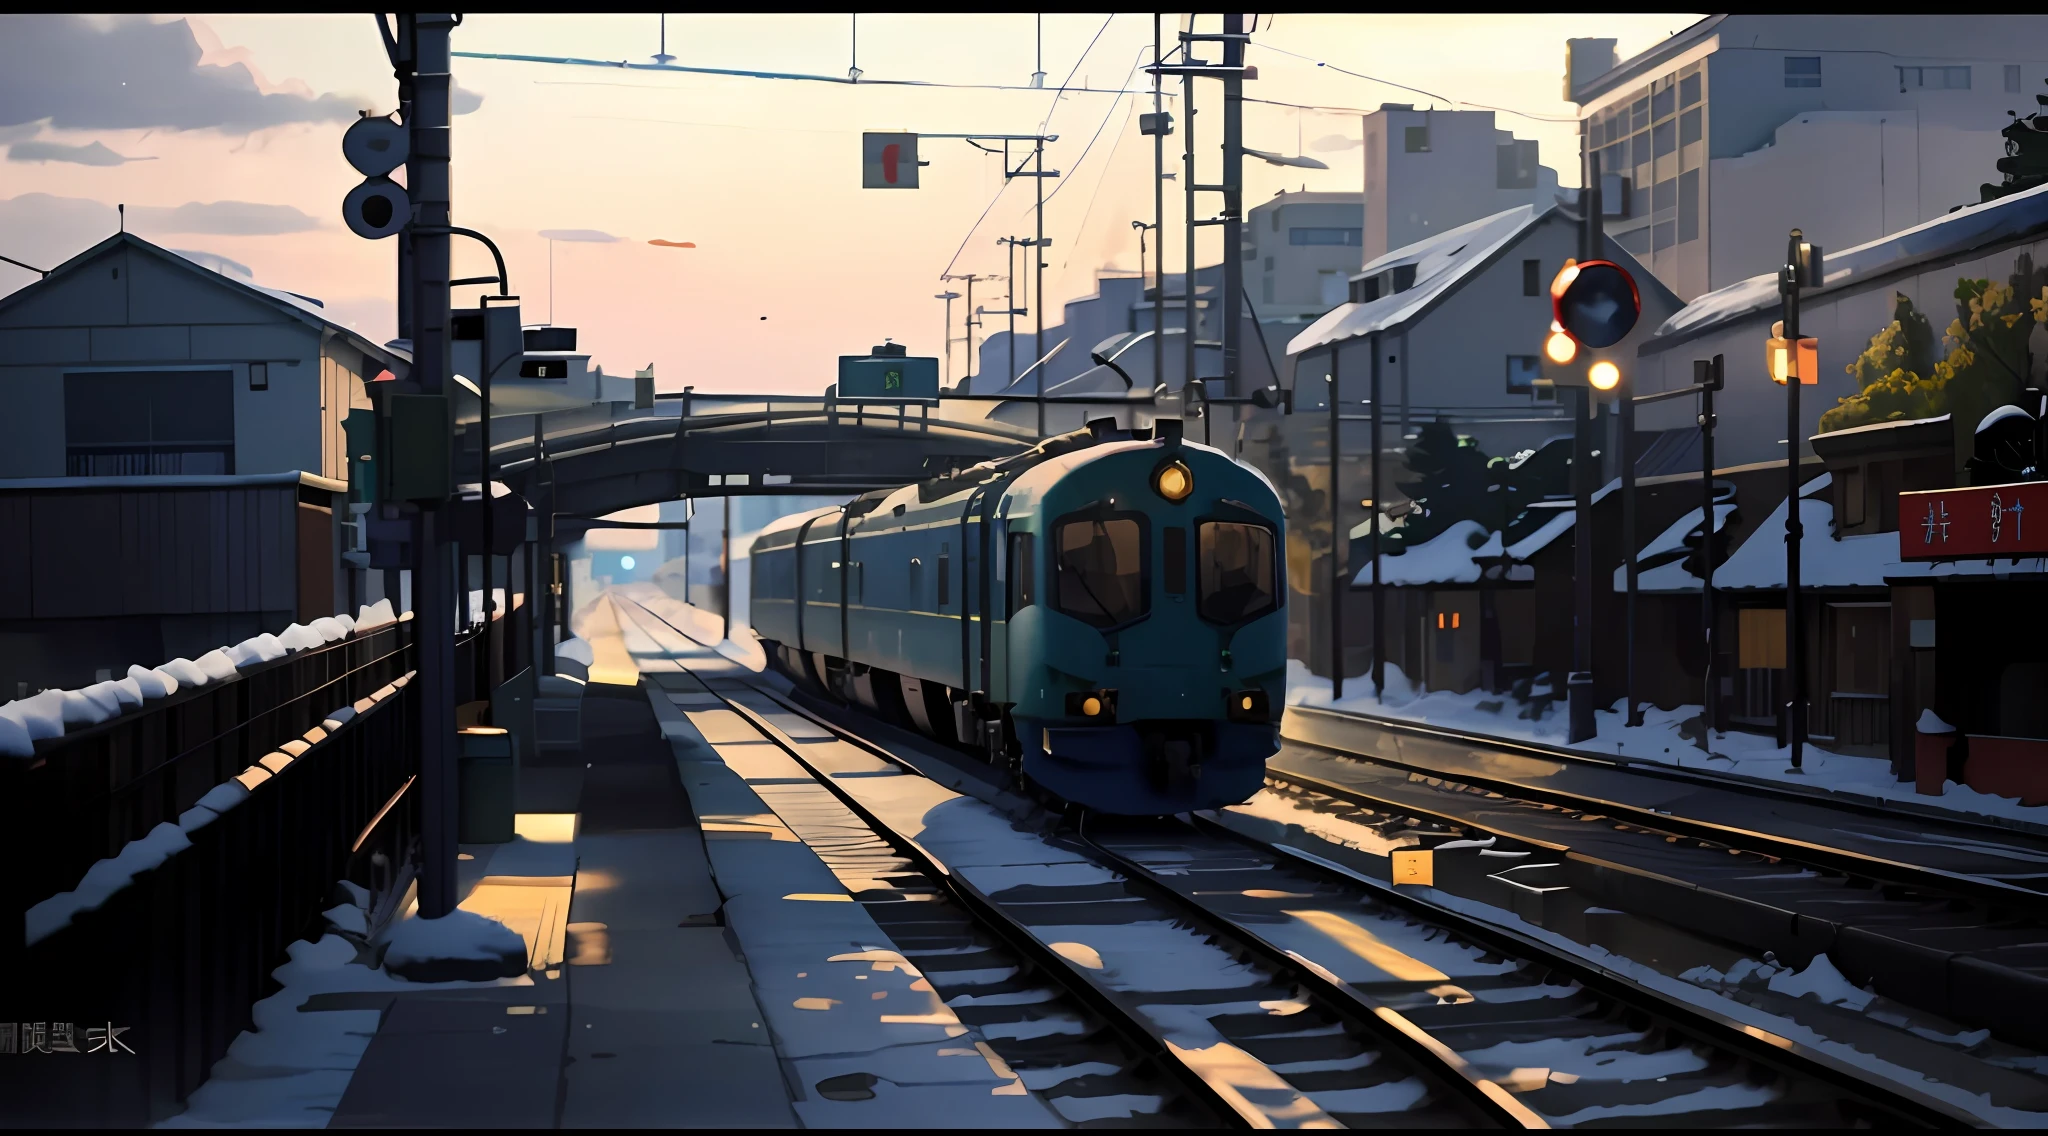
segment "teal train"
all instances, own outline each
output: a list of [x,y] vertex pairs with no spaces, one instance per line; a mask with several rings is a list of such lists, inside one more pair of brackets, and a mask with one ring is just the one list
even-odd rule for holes
[[1043,793],[1102,814],[1160,815],[1242,802],[1261,789],[1266,759],[1277,750],[1286,661],[1283,512],[1269,480],[1220,451],[1184,440],[1178,419],[1130,432],[1105,419],[1013,457],[781,520],[759,534],[751,550],[751,622],[775,666],[796,681],[977,755]]

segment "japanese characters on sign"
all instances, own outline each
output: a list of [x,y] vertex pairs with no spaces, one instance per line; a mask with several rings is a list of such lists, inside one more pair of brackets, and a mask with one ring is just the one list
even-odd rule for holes
[[0,1055],[78,1053],[135,1054],[135,1050],[122,1037],[131,1027],[109,1024],[79,1027],[69,1022],[0,1022]]
[[1901,560],[1929,560],[2009,558],[2048,555],[2048,483],[2030,482],[2003,485],[1901,493],[1899,499],[1899,538]]

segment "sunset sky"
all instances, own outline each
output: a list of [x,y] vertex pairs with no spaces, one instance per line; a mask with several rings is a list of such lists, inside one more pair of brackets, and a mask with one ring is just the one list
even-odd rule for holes
[[[1047,292],[1057,302],[1092,292],[1097,271],[1137,267],[1135,220],[1150,218],[1151,148],[1134,115],[1149,106],[1150,16],[1057,14],[1043,17],[1043,66],[1049,85],[1149,91],[1101,93],[862,86],[457,59],[455,222],[491,233],[506,254],[527,321],[575,325],[596,362],[617,373],[653,363],[662,389],[817,392],[832,380],[833,359],[887,338],[938,355],[945,273],[1002,273],[999,236],[1030,234],[1031,183],[1001,187],[1000,158],[929,139],[916,192],[860,189],[860,132],[1050,133]],[[330,313],[380,342],[393,335],[394,243],[353,237],[338,221],[342,196],[361,179],[341,157],[340,134],[360,110],[395,110],[396,86],[371,16],[0,17],[0,254],[49,268],[114,231],[120,202],[133,232],[248,267],[257,282],[321,298]],[[1576,185],[1576,128],[1561,97],[1565,39],[1611,36],[1625,58],[1692,22],[1696,15],[1261,16],[1248,97],[1334,108],[1373,108],[1387,100],[1442,107],[1478,102],[1563,121],[1500,114],[1497,124],[1541,143],[1541,160]],[[858,17],[858,64],[867,78],[1026,87],[1037,65],[1037,19],[1030,15],[884,15]],[[679,64],[843,76],[855,60],[849,15],[670,15],[666,48]],[[1246,108],[1248,147],[1317,157],[1328,172],[1246,163],[1246,207],[1283,189],[1354,190],[1360,182],[1357,115],[1254,104]],[[658,50],[656,16],[471,16],[455,33],[456,50],[646,61]],[[1198,137],[1206,176],[1221,120],[1205,108]],[[483,273],[482,251],[457,241],[459,274]],[[593,239],[553,242],[552,318],[547,230],[587,230]],[[1426,95],[1318,68],[1314,60],[1428,91]],[[0,263],[0,294],[35,278]],[[1002,284],[977,283],[975,300],[1002,308]],[[651,247],[650,238],[695,242],[695,250]]]

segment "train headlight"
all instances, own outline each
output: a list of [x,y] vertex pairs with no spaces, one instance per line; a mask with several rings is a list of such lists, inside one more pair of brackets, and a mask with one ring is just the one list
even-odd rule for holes
[[1265,691],[1253,689],[1236,692],[1228,696],[1226,706],[1226,717],[1231,721],[1247,723],[1266,723],[1270,721],[1270,705]]
[[1153,487],[1159,495],[1170,502],[1177,503],[1184,500],[1193,492],[1193,480],[1191,470],[1181,461],[1172,461],[1160,467],[1154,475]]
[[1095,691],[1072,692],[1065,696],[1065,710],[1068,716],[1084,718],[1096,723],[1115,722],[1117,707],[1117,691],[1109,688]]

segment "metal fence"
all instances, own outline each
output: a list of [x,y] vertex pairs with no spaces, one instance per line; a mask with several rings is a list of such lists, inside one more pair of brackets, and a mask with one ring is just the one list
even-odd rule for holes
[[[0,1054],[0,1124],[136,1127],[167,1117],[208,1075],[238,1034],[251,1026],[253,1004],[278,989],[271,976],[292,941],[319,929],[321,913],[339,901],[336,881],[348,879],[390,896],[401,888],[418,827],[416,688],[410,683],[413,625],[408,622],[276,662],[39,748],[36,759],[9,763],[0,795],[16,844],[15,873],[37,883],[9,888],[11,932],[0,991],[0,1043],[12,1037],[16,1053]],[[358,708],[354,717],[263,780],[215,819],[184,833],[191,843],[31,946],[23,944],[21,897],[71,890],[89,864],[186,810],[215,785],[243,771],[345,704]],[[458,665],[470,655],[466,641],[457,645]],[[59,1048],[66,1024],[72,1052]]]

